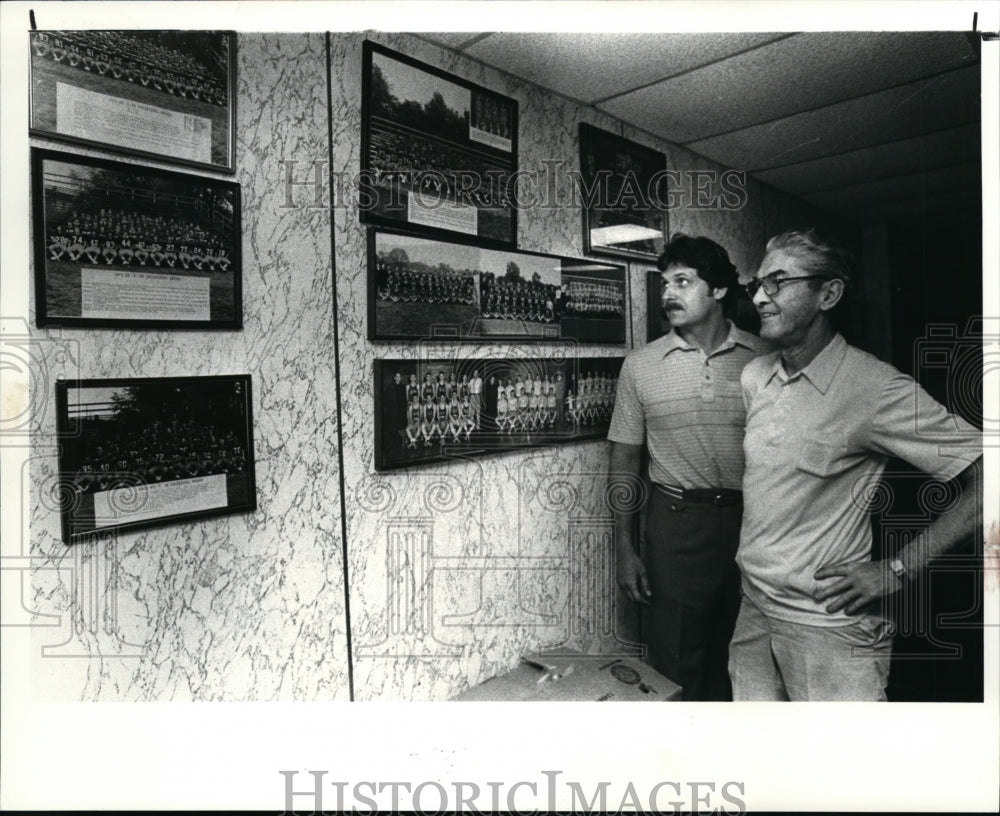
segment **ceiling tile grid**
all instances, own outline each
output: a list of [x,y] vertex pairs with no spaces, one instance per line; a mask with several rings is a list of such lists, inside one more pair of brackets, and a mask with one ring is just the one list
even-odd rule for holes
[[[640,117],[636,124],[682,144],[779,119],[933,75],[969,62],[973,55],[965,38],[939,33],[929,37],[880,32],[849,32],[832,36],[822,33],[800,34],[751,50],[686,74],[601,103],[599,107],[621,118]],[[880,70],[872,71],[870,66],[878,64]]]
[[464,49],[465,54],[588,104],[697,68],[787,35],[762,33],[693,34],[495,33]]
[[420,35],[546,89],[584,103],[656,138],[688,149],[718,164],[750,172],[754,178],[846,218],[863,220],[933,214],[935,207],[978,206],[980,183],[980,74],[978,54],[970,36],[962,32],[853,32],[676,34],[670,33],[465,33]]
[[899,140],[890,140],[885,143],[755,173],[760,180],[799,195],[890,177],[978,160],[981,142],[980,125],[975,123]]
[[764,169],[883,143],[888,139],[898,139],[915,136],[928,131],[979,121],[979,93],[978,66],[972,66],[906,85],[868,95],[717,137],[690,143],[689,148],[730,166],[740,166],[754,172]]

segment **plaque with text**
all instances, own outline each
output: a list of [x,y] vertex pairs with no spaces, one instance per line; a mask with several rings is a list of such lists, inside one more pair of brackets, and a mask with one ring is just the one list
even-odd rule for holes
[[240,205],[240,186],[230,182],[33,148],[32,153],[36,295],[36,319],[39,326],[55,325],[92,327],[179,328],[240,328],[242,324]]
[[236,37],[233,32],[164,30],[82,30],[74,31],[30,31],[31,54],[31,132],[35,135],[222,171],[234,172],[235,70]]
[[71,545],[103,531],[136,529],[186,520],[255,510],[256,504],[250,375],[232,376],[64,381],[57,383],[57,425],[60,436],[58,493],[61,503],[63,541]]

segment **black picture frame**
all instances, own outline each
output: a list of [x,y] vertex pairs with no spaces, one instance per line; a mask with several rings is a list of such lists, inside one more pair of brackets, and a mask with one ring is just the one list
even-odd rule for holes
[[31,148],[36,325],[99,328],[240,329],[242,323],[241,190],[235,182],[37,148]]
[[[567,355],[548,358],[501,358],[382,359],[374,361],[375,427],[375,471],[386,471],[554,445],[559,445],[606,438],[613,408],[617,379],[625,356],[573,358]],[[500,385],[507,381],[519,406],[516,424],[509,411],[501,411]],[[473,381],[480,378],[478,411]],[[417,422],[414,426],[413,394],[417,392]],[[426,413],[429,400],[438,407],[431,413]],[[445,419],[441,420],[441,399],[443,394]],[[573,403],[566,402],[572,391]]]
[[583,253],[636,260],[655,261],[664,248],[668,233],[668,210],[662,204],[666,200],[667,170],[665,154],[589,124],[579,123],[580,160],[583,209]]
[[57,426],[59,437],[59,491],[63,542],[71,545],[108,531],[127,531],[256,510],[251,376],[244,374],[197,377],[125,378],[61,381],[56,384]]
[[646,272],[647,302],[647,342],[651,342],[668,333],[671,329],[670,320],[662,305],[662,274],[659,270],[651,269]]
[[510,249],[489,248],[470,241],[437,239],[402,231],[368,228],[369,340],[421,341],[431,339],[463,342],[576,340],[585,343],[623,345],[626,341],[627,277],[624,265]]
[[517,246],[517,210],[513,183],[518,166],[518,101],[367,40],[363,44],[363,78],[360,219],[365,224],[406,229],[428,235],[470,235],[485,246],[510,247]]
[[235,173],[236,71],[236,32],[229,31],[158,30],[81,30],[73,31],[30,31],[30,108],[29,131],[32,135],[131,155],[227,173]]

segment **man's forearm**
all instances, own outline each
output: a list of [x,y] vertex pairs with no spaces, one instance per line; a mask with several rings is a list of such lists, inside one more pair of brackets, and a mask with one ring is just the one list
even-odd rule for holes
[[908,574],[915,576],[922,572],[933,559],[951,550],[961,541],[974,531],[979,513],[979,472],[983,461],[981,457],[970,465],[954,480],[961,492],[958,501],[934,520],[924,533],[916,537],[898,552],[896,557],[900,559]]
[[616,554],[623,551],[635,551],[634,543],[635,539],[635,525],[636,513],[632,513],[614,512],[615,538],[615,546]]
[[609,502],[614,518],[616,535],[615,540],[616,551],[620,553],[624,547],[629,551],[634,551],[635,520],[644,498],[644,491],[640,472],[642,446],[611,442],[611,448],[607,489]]

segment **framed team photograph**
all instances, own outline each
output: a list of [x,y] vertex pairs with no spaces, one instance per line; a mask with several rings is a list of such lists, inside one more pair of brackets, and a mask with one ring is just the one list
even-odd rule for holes
[[516,247],[516,211],[512,181],[517,168],[518,101],[366,40],[363,45],[363,89],[361,166],[362,189],[360,215],[363,223],[407,228],[427,234],[461,234],[476,237],[483,245]]
[[374,361],[375,421],[375,469],[381,471],[418,466],[459,458],[479,457],[514,450],[605,438],[614,406],[617,378],[625,357],[490,358],[413,360],[393,359]]
[[664,248],[668,227],[667,210],[661,205],[666,199],[666,154],[582,122],[579,127],[581,174],[581,190],[583,202],[583,236],[585,253],[631,259],[655,261]]
[[623,265],[512,250],[489,249],[466,241],[433,239],[400,232],[370,228],[368,236],[369,306],[369,340],[419,340],[427,339],[464,341],[501,340],[573,340],[590,343],[625,344],[626,335],[626,274]]
[[62,381],[57,383],[57,427],[60,435],[59,478],[63,542],[73,545],[83,536],[109,530],[129,530],[256,510],[251,379],[249,375]]
[[30,132],[34,135],[229,173],[234,172],[236,36],[234,32],[182,30],[81,30],[73,31],[30,31]]
[[35,148],[31,150],[36,316],[38,326],[234,329],[242,328],[242,287],[240,186],[231,182]]

